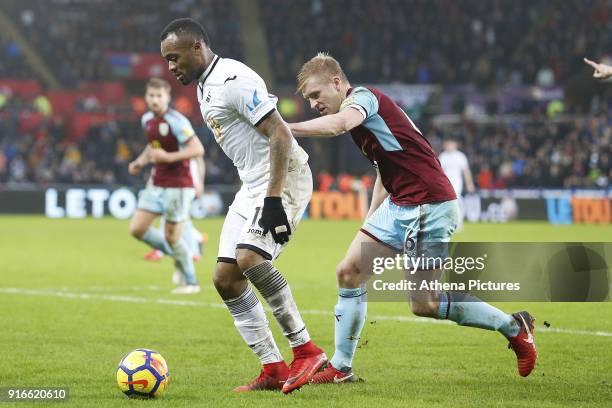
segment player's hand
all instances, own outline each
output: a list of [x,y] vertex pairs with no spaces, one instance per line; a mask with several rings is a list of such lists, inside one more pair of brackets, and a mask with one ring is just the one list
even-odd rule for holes
[[168,152],[163,149],[159,148],[154,148],[149,152],[149,156],[150,160],[154,163],[166,163],[170,162],[170,157]]
[[196,198],[200,198],[203,195],[204,191],[204,187],[203,183],[196,183],[194,187],[195,188]]
[[129,163],[128,167],[128,171],[130,175],[138,175],[141,171],[143,167],[141,164],[136,161],[133,161]]
[[279,244],[283,244],[289,241],[289,237],[291,234],[291,229],[283,206],[281,197],[265,197],[259,224],[263,231],[264,236],[270,231],[275,242]]
[[584,62],[594,68],[593,78],[604,80],[610,78],[612,75],[612,66],[604,64],[597,63],[586,58],[584,58]]

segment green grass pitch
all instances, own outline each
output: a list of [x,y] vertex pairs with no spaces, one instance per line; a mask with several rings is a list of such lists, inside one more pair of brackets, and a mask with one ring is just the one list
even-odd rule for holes
[[[0,387],[70,387],[70,400],[62,406],[124,407],[148,404],[185,407],[198,406],[338,406],[361,407],[396,406],[609,406],[612,396],[612,303],[544,303],[496,305],[509,312],[526,309],[537,317],[536,339],[539,351],[538,366],[528,379],[517,376],[515,356],[498,333],[414,319],[405,303],[369,303],[368,319],[353,367],[367,382],[340,386],[307,386],[288,397],[272,391],[239,396],[230,390],[259,374],[259,362],[241,340],[210,281],[215,261],[222,218],[197,221],[196,226],[211,235],[204,259],[196,266],[204,291],[196,296],[170,296],[172,267],[170,259],[154,264],[141,260],[147,247],[128,236],[128,222],[110,219],[51,220],[40,217],[0,217]],[[287,278],[314,340],[331,355],[333,351],[333,306],[336,301],[335,267],[360,224],[355,222],[304,221],[277,265]],[[114,376],[119,359],[127,352],[143,346],[161,352],[170,365],[171,383],[163,398],[154,402],[128,400],[116,387]],[[612,226],[551,226],[544,223],[468,224],[455,239],[477,241],[611,241]],[[290,360],[291,353],[273,318],[269,316],[275,336],[285,357]],[[14,406],[41,406],[45,403],[19,403]],[[544,320],[552,324],[550,332],[542,329]]]

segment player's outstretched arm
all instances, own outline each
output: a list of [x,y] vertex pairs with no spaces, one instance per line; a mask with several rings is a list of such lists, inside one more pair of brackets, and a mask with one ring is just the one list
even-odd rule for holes
[[295,136],[324,137],[331,137],[340,135],[360,125],[364,120],[364,116],[356,109],[345,109],[335,114],[324,116],[308,121],[288,124],[291,131]]
[[289,158],[292,147],[292,135],[287,125],[275,109],[270,115],[257,126],[260,131],[269,138],[270,148],[270,178],[260,221],[264,236],[269,230],[275,242],[282,244],[289,241],[291,230],[285,211],[282,205],[282,200],[281,195],[285,185],[288,169]]
[[602,80],[608,79],[608,78],[612,77],[612,66],[610,66],[605,64],[597,63],[586,58],[584,58],[584,62],[589,65],[594,69],[593,77]]
[[168,152],[160,148],[151,149],[150,154],[151,160],[155,163],[170,163],[195,158],[204,154],[204,148],[198,137],[194,135],[185,142],[181,150],[173,152]]

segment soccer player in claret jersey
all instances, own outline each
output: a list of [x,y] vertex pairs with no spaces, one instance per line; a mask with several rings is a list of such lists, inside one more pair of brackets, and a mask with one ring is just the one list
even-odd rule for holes
[[[161,53],[168,62],[170,70],[183,85],[197,81],[197,96],[203,118],[212,131],[217,142],[237,168],[242,185],[229,209],[221,232],[219,250],[214,277],[214,285],[231,313],[236,327],[244,340],[259,358],[263,366],[260,375],[248,384],[235,388],[239,392],[275,389],[288,393],[306,384],[327,361],[325,354],[312,341],[298,310],[287,282],[272,263],[287,242],[300,220],[312,194],[312,176],[307,162],[308,156],[295,140],[276,108],[276,98],[268,93],[265,83],[254,71],[240,62],[218,56],[211,51],[209,37],[202,26],[192,19],[179,19],[170,23],[161,33]],[[288,369],[273,338],[261,303],[253,291],[251,285],[257,289],[270,307],[293,351],[293,361]]]
[[[188,244],[192,253],[192,258],[194,262],[198,262],[203,255],[204,247],[208,239],[207,234],[197,230],[189,218],[184,224],[182,228],[182,237]],[[202,197],[204,192],[205,164],[203,156],[198,157],[190,160],[190,170],[195,190],[195,200],[191,203],[198,205],[198,200]],[[143,256],[146,261],[158,262],[164,258],[164,252],[155,248],[153,248]],[[184,279],[179,270],[173,276],[173,283],[179,285],[183,283]],[[165,218],[161,216],[158,230],[163,233],[165,226]],[[148,182],[152,183],[153,173]]]
[[[340,383],[353,381],[352,362],[359,337],[365,321],[367,304],[364,281],[371,271],[363,270],[365,265],[373,266],[372,262],[364,262],[361,258],[362,244],[372,248],[383,245],[402,250],[406,243],[449,243],[457,222],[456,196],[430,145],[409,117],[387,96],[374,88],[352,87],[337,61],[327,54],[320,53],[304,64],[298,75],[298,89],[322,117],[305,122],[288,124],[294,135],[330,137],[349,132],[360,150],[376,167],[377,175],[371,204],[365,222],[350,245],[345,257],[337,267],[339,290],[338,302],[335,308],[335,353],[328,366],[312,378],[312,383]],[[518,369],[521,376],[528,376],[535,364],[537,355],[533,337],[533,319],[526,311],[510,315],[468,294],[456,292],[420,292],[410,296],[412,312],[420,316],[451,320],[463,325],[499,331],[507,338],[518,359]],[[441,271],[419,271],[424,280],[432,280],[440,276]],[[430,252],[429,256],[442,256]]]
[[[167,81],[155,77],[147,82],[145,100],[149,109],[142,117],[141,123],[148,139],[148,144],[138,158],[129,164],[129,172],[135,176],[150,162],[155,164],[152,182],[140,194],[137,209],[132,219],[130,230],[132,236],[172,256],[177,269],[182,275],[181,285],[172,291],[176,294],[188,294],[197,293],[201,290],[196,277],[191,251],[188,243],[181,236],[183,224],[189,217],[189,211],[195,192],[189,165],[189,159],[204,155],[204,148],[195,133],[188,119],[178,112],[169,108],[171,87]],[[154,219],[163,214],[166,220],[163,234],[157,229],[151,227]]]

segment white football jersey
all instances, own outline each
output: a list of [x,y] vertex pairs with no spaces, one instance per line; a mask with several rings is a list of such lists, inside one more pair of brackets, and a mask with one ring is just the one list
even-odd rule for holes
[[463,171],[468,168],[468,160],[464,153],[458,150],[451,152],[442,152],[439,157],[440,162],[443,169],[458,196],[462,195],[463,185]]
[[[259,75],[243,63],[235,60],[215,56],[213,61],[198,81],[197,95],[203,119],[214,134],[215,139],[228,157],[232,160],[238,171],[241,181],[248,186],[260,186],[268,181],[270,164],[269,153],[269,139],[257,129],[258,125],[276,110],[277,97],[268,93],[265,83]],[[307,163],[308,156],[294,138],[289,163],[290,169]]]

